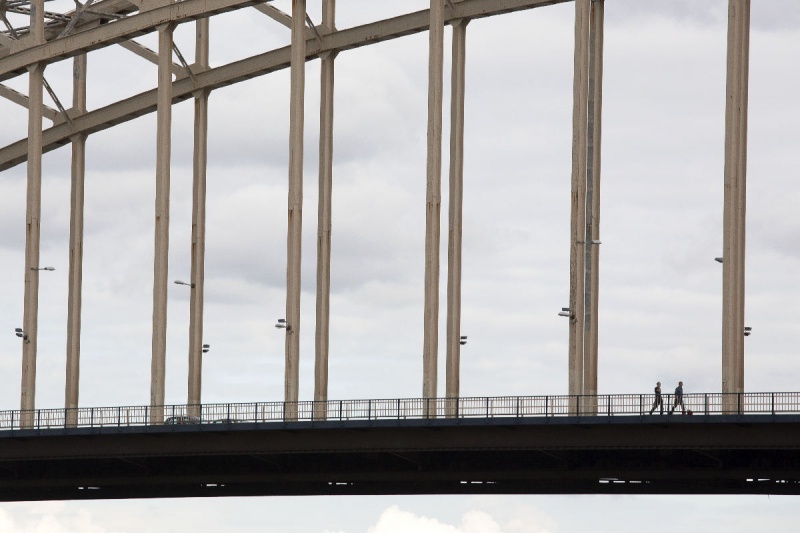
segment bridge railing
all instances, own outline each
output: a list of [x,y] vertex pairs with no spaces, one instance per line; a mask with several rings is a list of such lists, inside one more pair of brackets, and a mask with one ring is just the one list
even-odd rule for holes
[[[160,425],[258,423],[306,421],[395,420],[445,418],[470,419],[511,417],[632,416],[661,415],[662,411],[653,394],[617,394],[590,396],[510,396],[490,397],[335,400],[324,402],[305,401],[293,403],[265,402],[189,405],[168,405],[155,409],[149,406],[90,407],[72,409],[41,409],[33,411],[0,411],[0,430],[35,429],[74,427],[119,427]],[[709,393],[683,395],[683,410],[672,394],[662,394],[663,412],[666,417],[674,410],[680,413],[699,415],[800,414],[800,392],[764,392],[733,394]],[[163,413],[163,418],[154,418],[154,412]]]

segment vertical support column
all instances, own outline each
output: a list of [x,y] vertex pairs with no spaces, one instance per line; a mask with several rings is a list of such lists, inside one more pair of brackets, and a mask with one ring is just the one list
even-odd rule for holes
[[[206,200],[207,140],[208,126],[208,103],[209,91],[204,89],[194,93],[194,127],[192,216],[191,271],[191,282],[189,338],[188,391],[187,403],[189,416],[200,416],[202,383],[204,279]],[[202,71],[207,69],[209,64],[209,18],[204,18],[196,20],[195,68]]]
[[[746,178],[750,15],[750,0],[729,0],[726,106],[725,163],[724,170],[723,287],[722,360],[722,393],[744,393],[744,335],[745,248]],[[731,394],[725,397],[723,408],[724,412],[737,412],[737,398]]]
[[449,200],[448,278],[447,301],[447,312],[446,397],[456,399],[447,403],[446,416],[453,417],[457,415],[457,399],[460,393],[460,355],[462,243],[463,185],[463,157],[465,78],[466,28],[469,19],[460,19],[452,23],[453,32],[452,55],[450,151]]
[[153,315],[151,378],[151,400],[150,423],[162,423],[164,418],[165,374],[167,313],[169,226],[169,201],[170,179],[172,76],[173,24],[166,24],[158,27],[159,37],[157,114],[157,150],[156,173],[155,226]]
[[[29,90],[27,186],[26,230],[23,325],[25,336],[23,340],[21,380],[21,412],[20,427],[25,428],[33,427],[34,420],[38,318],[39,261],[40,243],[42,152],[43,73],[45,66],[42,62],[29,67]],[[43,0],[33,0],[31,4],[30,23],[31,33],[35,43],[44,43],[44,11]]]
[[[327,413],[324,402],[328,401],[328,372],[330,288],[332,202],[333,119],[334,115],[334,71],[336,52],[331,52],[321,57],[320,139],[319,144],[319,189],[318,214],[316,308],[315,357],[315,378],[314,399],[317,403],[314,419],[325,419]],[[327,33],[335,31],[335,0],[323,0],[322,23]]]
[[584,304],[585,233],[586,203],[587,149],[587,121],[589,58],[588,45],[591,0],[576,0],[573,102],[573,123],[571,201],[570,287],[569,366],[569,389],[570,401],[569,410],[572,415],[578,413],[580,408],[576,397],[583,392],[584,325],[585,321]]
[[585,302],[584,367],[583,394],[590,397],[586,409],[590,414],[597,414],[598,348],[599,267],[599,246],[592,243],[599,241],[600,215],[601,147],[602,92],[603,70],[603,44],[604,0],[594,0],[591,4],[591,12],[589,45],[588,120],[587,179],[586,202],[587,213],[586,220]]
[[[423,398],[435,398],[437,393],[439,282],[441,188],[442,107],[443,103],[443,57],[444,35],[444,0],[431,0],[430,7],[428,102],[427,151],[426,237],[425,244],[425,292],[424,315],[423,372]],[[429,402],[426,402],[426,416],[435,416],[435,407],[428,413]]]
[[291,57],[290,132],[288,207],[287,265],[286,335],[285,350],[285,383],[286,419],[291,420],[297,418],[297,408],[299,380],[300,301],[301,289],[301,248],[302,226],[303,172],[304,93],[306,48],[305,29],[306,4],[305,0],[292,0]]
[[[85,143],[87,137],[84,133],[71,136],[72,147],[71,192],[68,307],[67,328],[67,346],[65,394],[66,424],[71,427],[77,426],[77,411],[79,399],[80,347],[82,295],[82,271],[84,224]],[[75,57],[73,61],[73,113],[80,115],[86,113],[86,82],[87,60],[86,53]]]

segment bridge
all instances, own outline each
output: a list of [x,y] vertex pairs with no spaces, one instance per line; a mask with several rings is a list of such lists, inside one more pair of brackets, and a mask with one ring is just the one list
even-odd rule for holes
[[[686,414],[650,413],[653,395],[613,395],[571,398],[567,396],[356,400],[300,403],[289,406],[282,402],[159,407],[168,416],[163,423],[153,424],[149,406],[82,408],[71,414],[60,408],[35,412],[35,428],[20,428],[21,412],[0,412],[0,500],[90,499],[276,495],[413,494],[800,494],[800,393],[748,393],[728,399],[719,393],[685,395]],[[735,415],[725,411],[730,402],[739,406]],[[589,415],[570,410],[570,406],[584,406]]]
[[[27,176],[23,319],[17,333],[21,340],[20,410],[0,413],[2,499],[116,498],[201,495],[288,494],[464,493],[485,492],[797,493],[797,395],[793,393],[746,393],[744,386],[744,338],[752,331],[744,323],[745,209],[750,0],[730,0],[725,131],[722,279],[721,393],[686,395],[692,416],[645,416],[652,398],[646,395],[598,395],[600,191],[604,0],[432,0],[428,9],[344,29],[336,29],[334,0],[322,0],[322,21],[312,21],[304,0],[293,0],[291,14],[259,0],[181,1],[99,0],[60,14],[46,11],[42,0],[1,3],[0,83],[29,74],[27,96],[1,83],[0,96],[27,108],[27,137],[0,148],[0,172],[26,163]],[[568,395],[497,398],[462,398],[460,389],[461,325],[461,272],[466,38],[469,21],[574,2],[575,28],[568,306],[561,309],[570,329],[567,362]],[[337,54],[428,31],[429,53],[424,290],[421,395],[418,399],[329,401],[328,394],[333,156],[334,71]],[[204,340],[206,187],[209,95],[213,91],[288,68],[290,92],[285,314],[276,324],[285,335],[284,402],[204,405],[202,391]],[[86,139],[150,113],[156,113],[154,244],[150,404],[142,407],[87,408],[79,405]],[[42,154],[71,145],[70,250],[64,409],[36,409],[39,277],[47,269],[40,258]],[[194,100],[191,251],[190,311],[186,404],[171,406],[165,402],[172,112],[176,103]],[[301,402],[299,392],[301,321],[303,166],[306,63],[320,61],[319,202],[317,237],[313,402]],[[218,15],[252,8],[291,30],[291,44],[218,66],[209,63],[209,21]],[[119,45],[158,66],[154,88],[93,109],[87,106],[87,60],[93,53]],[[444,81],[444,31],[452,26],[449,195],[444,398],[439,397],[439,319]],[[66,106],[43,74],[50,65],[73,60],[73,102]],[[195,30],[195,59],[190,63],[174,38],[175,29],[191,24]],[[159,50],[150,50],[134,39],[155,33]],[[46,91],[55,107],[43,104]]]

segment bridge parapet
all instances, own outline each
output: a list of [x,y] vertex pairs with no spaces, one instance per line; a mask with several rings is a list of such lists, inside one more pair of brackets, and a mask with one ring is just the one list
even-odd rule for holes
[[[577,396],[561,395],[434,398],[364,399],[324,401],[223,403],[197,405],[162,405],[164,418],[156,421],[151,420],[151,406],[88,407],[73,409],[40,409],[30,412],[15,410],[0,411],[0,431],[73,427],[97,428],[200,424],[277,423],[330,421],[416,420],[444,418],[467,419],[545,417],[578,417],[645,416],[650,414],[655,398],[653,394],[613,394],[609,395]],[[759,392],[734,394],[714,393],[684,394],[683,399],[685,414],[704,416],[727,415],[767,415],[800,414],[800,392]],[[664,393],[664,416],[659,409],[653,415],[669,417],[674,405],[674,396]],[[20,424],[22,420],[33,421],[33,426]]]

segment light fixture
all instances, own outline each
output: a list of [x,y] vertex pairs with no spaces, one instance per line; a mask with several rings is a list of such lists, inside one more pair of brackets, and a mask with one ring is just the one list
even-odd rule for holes
[[276,328],[281,329],[285,329],[288,331],[292,330],[291,329],[290,325],[287,324],[285,319],[278,319],[278,321],[275,325]]
[[202,347],[202,353],[208,353],[210,349],[210,345],[208,344],[203,344]]
[[51,266],[46,266],[48,267],[40,267],[42,268],[36,267],[31,267],[31,270],[36,271],[55,271],[55,268]]
[[571,317],[571,311],[569,307],[562,307],[561,313],[560,311],[558,314],[558,316],[567,317]]
[[192,283],[188,283],[180,280],[176,280],[175,279],[174,284],[188,286],[191,288],[194,288],[196,284]]
[[462,346],[467,344],[467,336],[460,336],[460,345],[462,345]]
[[715,257],[714,260],[719,263],[723,263],[723,258],[721,257]]
[[15,333],[17,337],[21,338],[26,342],[28,342],[28,337],[26,333],[24,332],[22,328],[15,328]]
[[599,245],[603,243],[599,240],[591,240],[587,241],[575,241],[580,244],[584,244]]
[[744,336],[746,337],[751,335],[752,331],[752,327],[749,327],[745,326],[744,329]]

